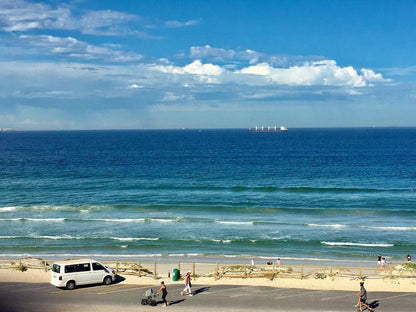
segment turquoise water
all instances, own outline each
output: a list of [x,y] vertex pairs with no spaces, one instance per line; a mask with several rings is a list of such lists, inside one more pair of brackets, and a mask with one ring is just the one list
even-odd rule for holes
[[279,258],[290,260],[374,261],[379,252],[392,261],[403,261],[407,254],[416,252],[416,128],[405,129],[291,129],[285,133],[251,133],[246,130],[98,131],[24,132],[0,132],[0,257],[14,257],[24,255],[47,257],[88,256],[100,257],[233,259],[250,257]]

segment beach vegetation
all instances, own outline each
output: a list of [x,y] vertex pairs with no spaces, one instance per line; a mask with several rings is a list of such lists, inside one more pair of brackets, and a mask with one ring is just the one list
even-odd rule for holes
[[408,263],[404,263],[403,266],[402,264],[403,268],[407,269],[416,270],[416,263],[406,262]]
[[17,269],[22,272],[24,272],[28,270],[28,269],[27,265],[26,265],[22,263],[20,263]]
[[327,275],[324,273],[315,273],[314,275],[315,279],[326,279]]

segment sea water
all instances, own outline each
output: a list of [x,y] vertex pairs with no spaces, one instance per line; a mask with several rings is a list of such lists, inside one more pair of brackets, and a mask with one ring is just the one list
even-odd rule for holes
[[0,132],[0,257],[34,256],[45,257],[93,256],[99,258],[105,257],[206,259],[277,258],[304,261],[310,260],[362,262],[373,261],[379,253],[393,261],[403,261],[408,253],[414,254],[416,249],[416,128],[353,128],[349,129],[294,129],[278,133],[253,133],[242,129],[226,130],[56,131]]

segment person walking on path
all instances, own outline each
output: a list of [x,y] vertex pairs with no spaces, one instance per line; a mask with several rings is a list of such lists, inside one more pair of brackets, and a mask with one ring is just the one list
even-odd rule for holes
[[187,294],[191,296],[193,296],[191,289],[191,281],[190,272],[187,272],[186,276],[185,277],[185,287],[181,293],[182,295]]
[[358,302],[356,306],[355,307],[359,308],[359,311],[362,311],[362,306],[365,306],[369,311],[373,311],[373,310],[367,303],[367,292],[365,288],[364,287],[364,282],[360,282],[360,290],[356,295],[358,298]]
[[162,292],[162,299],[164,304],[163,305],[165,308],[168,304],[169,305],[166,299],[167,293],[168,295],[167,289],[164,283],[164,281],[162,281],[161,284],[161,286],[157,292]]

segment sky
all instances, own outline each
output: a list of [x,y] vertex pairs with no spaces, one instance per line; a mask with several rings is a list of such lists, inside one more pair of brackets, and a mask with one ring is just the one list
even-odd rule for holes
[[60,1],[0,0],[0,127],[18,130],[124,129],[241,128],[281,125],[291,128],[306,127],[402,127],[416,126],[416,1],[300,0],[212,1],[168,0],[74,0]]

